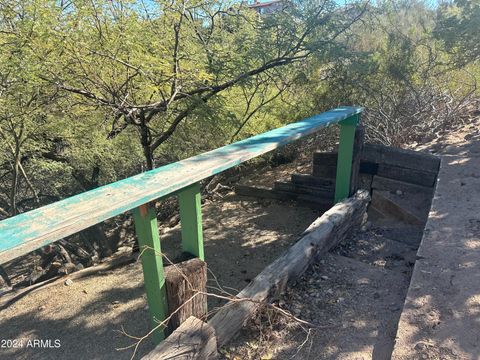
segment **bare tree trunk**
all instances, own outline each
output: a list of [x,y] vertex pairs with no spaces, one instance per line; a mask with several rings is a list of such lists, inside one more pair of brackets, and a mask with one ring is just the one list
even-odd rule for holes
[[147,166],[147,170],[153,170],[155,166],[154,162],[153,153],[151,145],[152,140],[151,136],[150,131],[146,122],[144,114],[140,114],[140,123],[139,132],[140,130],[141,143]]
[[0,275],[4,280],[6,284],[10,287],[12,286],[11,282],[8,275],[2,266],[0,266]]
[[14,163],[12,167],[12,181],[10,195],[10,204],[11,212],[12,216],[16,215],[18,211],[17,210],[17,203],[16,198],[18,190],[19,167],[20,161],[20,155],[19,151],[16,151],[16,153],[14,157]]

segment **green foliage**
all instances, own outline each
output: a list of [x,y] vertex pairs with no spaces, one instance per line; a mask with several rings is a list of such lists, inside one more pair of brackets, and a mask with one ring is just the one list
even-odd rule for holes
[[[343,104],[359,104],[367,107],[366,121],[369,136],[376,141],[398,145],[445,123],[458,108],[474,91],[479,74],[478,55],[479,2],[462,0],[434,7],[418,0],[384,1],[372,5],[359,2],[341,6],[335,1],[297,0],[286,2],[282,11],[263,17],[239,2],[187,0],[176,1],[158,0],[142,7],[143,2],[131,0],[106,0],[61,2],[42,0],[0,0],[0,138],[3,146],[0,155],[0,214],[12,214],[110,182],[256,134]],[[438,116],[438,110],[449,114]]]
[[434,31],[435,37],[443,41],[446,49],[453,54],[454,58],[461,66],[480,59],[480,47],[478,39],[478,34],[480,27],[480,0],[457,0],[452,3],[443,4],[438,10],[437,21]]

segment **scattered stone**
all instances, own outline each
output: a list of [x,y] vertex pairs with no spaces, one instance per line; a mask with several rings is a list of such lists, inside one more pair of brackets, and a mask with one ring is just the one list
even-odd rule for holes
[[69,286],[73,285],[73,281],[71,279],[67,279],[66,281],[65,279],[64,285]]
[[320,277],[322,278],[320,279],[325,280],[329,280],[329,277],[324,275]]
[[396,195],[401,196],[403,195],[403,191],[399,190],[396,190],[396,193],[395,191]]
[[420,351],[424,351],[428,349],[428,348],[432,346],[433,345],[424,342],[420,342],[416,344],[414,348],[416,349],[414,350]]

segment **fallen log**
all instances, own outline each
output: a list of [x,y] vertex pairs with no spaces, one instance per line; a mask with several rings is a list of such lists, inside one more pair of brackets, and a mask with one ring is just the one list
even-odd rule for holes
[[162,342],[151,352],[142,358],[144,360],[165,360],[169,359],[182,360],[209,360],[218,358],[216,338],[213,327],[193,316],[191,316],[166,339]]
[[255,301],[231,301],[223,307],[208,323],[216,330],[218,346],[224,346],[240,330],[245,323],[256,311],[260,306],[259,302],[269,301],[280,294],[285,288],[288,282],[299,278],[313,261],[317,257],[336,245],[348,235],[356,226],[360,225],[370,199],[369,192],[360,189],[354,196],[335,205],[309,226],[299,241],[295,244],[282,256],[267,267],[245,288],[236,297],[240,299],[251,299]]

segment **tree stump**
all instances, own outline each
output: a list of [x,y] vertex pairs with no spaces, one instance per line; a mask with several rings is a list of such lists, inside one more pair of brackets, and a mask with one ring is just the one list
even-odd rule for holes
[[183,307],[173,315],[169,322],[166,331],[166,335],[170,334],[192,315],[202,320],[207,315],[207,296],[203,294],[197,294],[198,291],[206,293],[207,271],[207,263],[197,258],[165,267],[165,275],[168,310],[169,315],[175,312],[178,308]]

